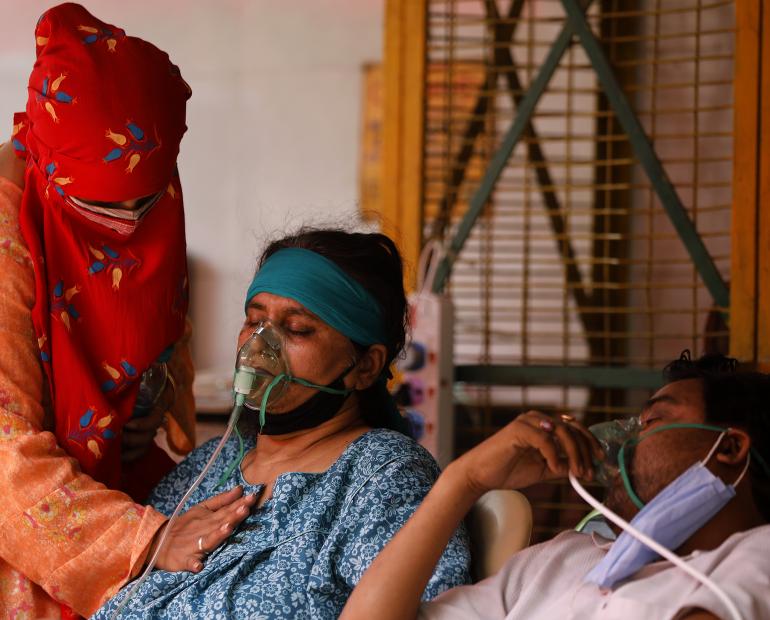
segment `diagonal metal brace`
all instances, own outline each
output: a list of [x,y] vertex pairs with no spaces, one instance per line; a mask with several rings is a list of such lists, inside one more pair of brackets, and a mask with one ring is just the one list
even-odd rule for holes
[[[524,134],[538,101],[546,89],[564,54],[571,44],[574,32],[569,21],[560,32],[550,50],[541,68],[521,102],[514,120],[500,147],[492,158],[479,186],[470,200],[468,209],[459,225],[445,256],[439,265],[432,286],[434,293],[443,291],[454,264],[492,192],[514,149]],[[593,0],[579,0],[578,11],[585,11]]]
[[714,299],[715,304],[723,308],[729,307],[729,290],[666,173],[645,132],[619,84],[599,42],[591,29],[577,0],[561,0],[573,32],[577,35],[597,74],[610,104],[628,137],[634,152],[645,171],[659,199],[671,222],[685,246],[702,280]]
[[[484,128],[487,121],[485,117],[492,95],[483,91],[493,91],[492,83],[494,78],[488,65],[485,78],[461,142],[462,146],[458,151],[450,171],[450,181],[447,185],[444,195],[439,203],[437,216],[433,223],[429,239],[443,239],[446,229],[450,226],[452,213],[458,195],[453,189],[459,189],[465,179],[467,168],[474,154],[475,140]],[[501,42],[511,43],[525,0],[513,0],[506,15],[506,21],[511,23],[493,27],[495,45]],[[499,14],[497,10],[496,0],[485,0],[488,15],[492,14],[494,22],[499,21]]]
[[[566,279],[574,299],[580,319],[586,331],[591,331],[587,324],[590,319],[584,310],[585,307],[591,305],[576,258],[576,254],[570,238],[565,219],[561,213],[561,206],[555,190],[555,183],[551,176],[538,134],[531,120],[527,124],[524,136],[532,139],[527,144],[528,160],[535,165],[534,174],[540,188],[542,199],[553,234],[559,240],[556,245],[562,261]],[[510,47],[496,47],[494,54],[495,65],[509,68],[505,75],[514,108],[518,109],[523,98],[520,94],[523,90]],[[485,0],[488,15],[493,22],[498,21],[500,17],[495,0]],[[521,11],[522,0],[516,0],[511,6],[517,8],[517,16]]]

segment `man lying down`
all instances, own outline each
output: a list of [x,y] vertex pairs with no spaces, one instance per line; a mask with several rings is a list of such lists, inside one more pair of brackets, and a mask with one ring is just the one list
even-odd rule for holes
[[538,412],[528,412],[452,464],[443,473],[418,510],[377,557],[348,599],[342,618],[502,619],[557,620],[600,618],[637,619],[738,620],[770,619],[770,375],[736,369],[736,361],[719,355],[692,360],[685,354],[664,369],[666,384],[647,402],[638,421],[638,432],[625,440],[617,474],[611,478],[604,506],[676,554],[671,556],[689,572],[661,558],[624,530],[613,543],[594,534],[564,532],[551,541],[516,552],[498,574],[475,585],[455,587],[430,602],[420,603],[420,593],[457,524],[480,495],[493,488],[521,488],[543,480],[569,475],[591,481],[595,462],[605,457],[595,437],[573,419],[555,419]]

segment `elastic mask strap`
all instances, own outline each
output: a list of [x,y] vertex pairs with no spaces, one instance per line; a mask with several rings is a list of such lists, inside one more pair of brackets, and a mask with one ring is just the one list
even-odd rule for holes
[[341,389],[333,388],[316,384],[302,379],[296,378],[290,378],[289,380],[294,383],[295,383],[327,393],[337,395],[347,395],[356,390],[353,389]]
[[[347,395],[356,390],[352,389],[338,389],[316,384],[300,378],[294,377],[283,373],[276,376],[269,384],[262,398],[259,411],[260,433],[265,424],[265,415],[267,403],[271,392],[282,380],[284,380],[327,393],[337,395]],[[355,367],[356,363],[352,363],[335,381],[342,379]]]
[[[298,378],[294,378],[282,373],[276,376],[268,385],[262,398],[260,405],[259,414],[260,432],[265,424],[265,413],[268,400],[271,392],[281,381],[285,379],[291,382],[295,382],[308,387],[312,387],[325,392],[335,394],[347,394],[355,390],[339,390],[323,386],[319,386]],[[245,454],[243,438],[237,426],[234,429],[238,438],[239,446],[238,454],[225,471],[220,478],[215,488],[221,487],[230,476],[236,467],[240,466]],[[350,370],[349,368],[342,376],[344,377]]]
[[618,454],[618,461],[619,469],[622,481],[627,494],[636,507],[641,510],[645,505],[635,492],[631,483],[626,466],[625,459],[625,447],[630,442],[637,443],[638,440],[627,440],[622,444]]
[[[705,466],[714,454],[720,444],[722,439],[726,436],[731,429],[727,428],[721,433],[708,454],[701,462]],[[737,487],[745,476],[749,468],[751,459],[752,448],[747,455],[747,459],[743,469],[736,481],[732,484],[733,488]]]
[[733,488],[736,488],[744,478],[749,468],[751,460],[751,450],[747,455],[747,460],[745,465],[741,473],[737,479],[733,484]]
[[260,433],[265,424],[265,413],[268,400],[272,391],[282,380],[286,379],[290,381],[296,380],[285,374],[281,373],[272,380],[265,391],[260,404],[259,413]]
[[[722,439],[726,436],[731,429],[727,428],[721,433],[708,454],[701,462],[705,466],[714,454],[720,444]],[[744,478],[750,466],[752,449],[748,452],[746,462],[742,471],[736,480],[732,485],[733,488],[736,488]]]
[[625,448],[627,444],[633,446],[637,444],[643,439],[664,430],[679,428],[709,430],[722,433],[715,443],[708,455],[702,462],[704,464],[709,460],[713,453],[717,448],[722,437],[726,434],[727,430],[723,427],[696,423],[673,423],[662,426],[647,432],[636,438],[626,440],[622,445],[618,454],[618,461],[619,469],[622,481],[627,494],[636,507],[640,509],[644,508],[645,504],[638,496],[635,492],[631,483],[625,461]]
[[726,431],[725,427],[698,423],[670,423],[640,434],[634,441],[638,442],[647,437],[656,434],[665,430],[681,428],[682,429],[697,429],[708,430],[722,433]]
[[[336,395],[347,395],[355,391],[353,388],[349,389],[343,389],[333,388],[329,386],[320,385],[297,377],[288,377],[288,381],[326,393]],[[332,383],[335,383],[344,379],[355,367],[358,362],[354,360]]]
[[711,458],[719,446],[723,438],[727,433],[728,429],[722,431],[716,441],[707,455],[701,462],[702,465],[705,466]]
[[227,480],[233,472],[241,463],[245,455],[244,442],[237,425],[234,428],[234,429],[238,439],[239,447],[238,455],[233,460],[222,475],[216,485],[215,490],[221,487]]

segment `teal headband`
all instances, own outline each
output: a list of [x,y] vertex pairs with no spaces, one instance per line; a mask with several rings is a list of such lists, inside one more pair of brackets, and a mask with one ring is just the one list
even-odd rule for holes
[[359,345],[388,344],[380,305],[367,290],[332,261],[315,252],[299,248],[284,248],[269,257],[256,274],[248,290],[245,303],[246,308],[251,299],[262,291],[295,300],[327,324]]

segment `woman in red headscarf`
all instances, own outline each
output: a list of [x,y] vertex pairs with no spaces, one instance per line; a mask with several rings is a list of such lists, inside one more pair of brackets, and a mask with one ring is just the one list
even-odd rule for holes
[[[26,113],[15,116],[12,142],[0,150],[0,364],[0,487],[5,492],[0,507],[0,616],[64,617],[75,612],[86,616],[142,568],[166,518],[136,503],[174,464],[152,441],[157,418],[167,410],[170,445],[180,453],[193,447],[191,372],[185,334],[188,292],[182,195],[176,164],[190,90],[164,51],[97,19],[77,4],[64,4],[46,12],[36,26],[37,59],[30,77]],[[191,510],[170,533],[158,565],[171,570],[199,570],[203,544],[211,551],[247,513],[255,498],[240,498],[238,489]],[[161,369],[166,361],[177,386],[160,395],[174,404],[150,400],[141,407],[143,413],[154,408],[149,419],[136,419],[141,379],[149,368]]]

